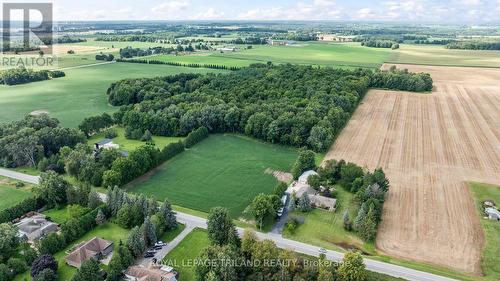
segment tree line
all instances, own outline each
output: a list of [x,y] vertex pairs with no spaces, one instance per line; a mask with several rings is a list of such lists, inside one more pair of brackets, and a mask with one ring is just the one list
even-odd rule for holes
[[463,41],[461,42],[452,42],[446,45],[447,50],[448,49],[454,49],[473,50],[500,50],[500,42],[490,42],[468,41]]
[[433,81],[431,77],[428,73],[410,73],[407,69],[399,70],[395,66],[391,66],[391,68],[387,71],[377,71],[372,75],[370,86],[376,88],[380,88],[398,90],[405,91],[420,92],[431,91],[433,87]]
[[153,60],[139,59],[118,59],[115,61],[120,62],[135,63],[150,64],[163,65],[178,66],[196,68],[208,68],[212,69],[231,70],[237,70],[241,69],[240,67],[211,64],[189,63],[174,62],[168,61]]
[[369,40],[361,42],[361,46],[371,47],[376,48],[387,48],[398,49],[399,47],[399,43],[393,41],[381,40]]
[[18,68],[14,68],[6,70],[0,72],[0,84],[11,85],[25,84],[27,83],[47,80],[55,78],[64,77],[65,75],[64,71],[54,70],[52,71],[48,70],[44,70],[36,71],[31,69],[27,69],[24,67],[20,67]]

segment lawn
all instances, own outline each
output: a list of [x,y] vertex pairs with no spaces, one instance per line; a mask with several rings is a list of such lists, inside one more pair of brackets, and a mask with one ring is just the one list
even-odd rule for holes
[[[337,186],[337,195],[338,203],[336,212],[331,212],[320,209],[313,209],[312,211],[305,213],[298,211],[291,212],[290,216],[302,217],[304,222],[296,230],[293,234],[285,230],[283,234],[284,237],[310,244],[316,245],[335,250],[344,250],[353,246],[365,252],[373,253],[373,243],[366,243],[362,240],[353,232],[346,231],[343,227],[343,215],[345,210],[349,209],[349,203],[354,195]],[[351,219],[355,216],[354,210],[349,210]]]
[[69,216],[67,205],[60,209],[51,209],[41,212],[48,217],[54,222],[61,224],[65,223],[70,217]]
[[500,203],[500,186],[491,185],[473,182],[469,184],[471,190],[475,200],[476,208],[481,219],[481,225],[484,231],[486,239],[486,244],[484,249],[481,263],[483,272],[486,280],[500,280],[500,235],[500,222],[486,219],[483,218],[484,216],[482,203],[488,199],[493,200],[498,206]]
[[163,242],[170,242],[182,232],[185,228],[186,227],[185,224],[179,223],[178,222],[176,228],[164,233],[159,240]]
[[447,49],[443,46],[425,45],[417,45],[401,44],[399,49],[391,52],[389,57],[386,62],[391,63],[402,63],[411,64],[432,65],[455,66],[497,67],[500,67],[500,51],[468,50],[453,50]]
[[162,264],[168,265],[174,267],[179,273],[179,281],[186,281],[195,280],[195,269],[193,264],[193,260],[197,258],[203,249],[209,245],[208,235],[206,230],[199,229],[195,229],[190,233],[163,259]]
[[[121,147],[118,149],[130,152],[141,146],[147,144],[139,140],[133,140],[125,138],[125,130],[120,127],[116,127],[113,129],[117,132],[117,137],[113,138],[113,143],[117,144]],[[153,141],[155,144],[155,146],[161,149],[171,143],[174,143],[184,139],[185,138],[179,137],[173,137],[153,136]],[[88,140],[88,144],[93,146],[97,142],[105,138],[104,133],[100,133],[93,136]]]
[[0,211],[13,206],[25,199],[33,196],[28,187],[16,188],[14,182],[6,178],[0,177],[0,197],[3,200],[0,200]]
[[284,63],[321,65],[328,66],[336,66],[359,67],[377,68],[386,60],[391,50],[362,47],[357,43],[342,44],[338,43],[305,42],[296,45],[286,46],[255,45],[250,49],[233,52],[226,52],[222,53],[218,52],[180,56],[168,55],[152,56],[147,59],[185,63],[213,64],[239,67],[246,66],[255,63],[266,63],[270,61],[277,64]]
[[167,198],[174,204],[184,207],[204,212],[208,212],[212,207],[219,206],[227,207],[234,219],[238,218],[254,197],[260,193],[271,193],[277,181],[271,174],[264,172],[269,168],[274,170],[289,171],[297,157],[297,150],[263,142],[243,136],[226,134],[211,136],[194,147],[182,153],[158,168],[156,172],[150,177],[144,177],[128,186],[129,191],[136,193],[142,193],[160,200]]
[[217,70],[198,69],[160,65],[148,65],[125,63],[111,63],[111,64],[92,66],[65,70],[66,77],[45,81],[13,86],[0,86],[0,123],[21,119],[26,114],[38,110],[47,112],[53,117],[58,118],[63,126],[76,127],[85,117],[97,115],[106,112],[114,112],[117,108],[108,105],[106,91],[110,84],[118,80],[128,78],[151,77],[163,75],[171,75],[186,72],[203,73]]

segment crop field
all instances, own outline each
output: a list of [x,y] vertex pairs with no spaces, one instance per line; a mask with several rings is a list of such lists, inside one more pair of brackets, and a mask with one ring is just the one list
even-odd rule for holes
[[236,135],[213,135],[192,148],[182,153],[163,165],[152,175],[145,177],[139,182],[133,183],[129,190],[135,193],[142,193],[154,197],[159,200],[167,198],[174,204],[205,212],[216,206],[223,206],[228,208],[233,218],[238,218],[257,194],[262,193],[271,193],[277,181],[271,174],[264,172],[269,168],[274,170],[289,171],[297,156],[296,150],[266,143]]
[[362,67],[375,68],[379,67],[386,59],[390,55],[390,50],[362,47],[358,44],[348,43],[350,44],[330,43],[307,42],[298,44],[286,46],[254,45],[252,49],[242,50],[234,52],[214,52],[210,54],[178,56],[168,55],[152,57],[160,60],[187,63],[214,64],[232,66],[247,66],[253,63],[266,63],[270,61],[277,64],[284,63],[321,65],[328,66]]
[[108,104],[106,91],[110,84],[124,78],[150,77],[176,74],[186,72],[200,73],[217,72],[217,70],[186,68],[188,67],[176,67],[161,65],[148,65],[124,63],[112,63],[64,70],[66,71],[66,77],[56,79],[13,86],[0,86],[0,122],[6,122],[20,119],[25,115],[34,111],[41,112],[47,112],[50,116],[58,118],[63,126],[75,127],[86,117],[116,110],[117,109]]
[[20,188],[16,188],[12,182],[8,179],[0,177],[0,198],[3,198],[0,201],[0,211],[13,206],[23,200],[32,196],[32,194],[26,187]]
[[453,50],[447,49],[443,46],[417,45],[413,45],[401,44],[399,49],[391,52],[386,62],[390,63],[409,64],[453,66],[464,66],[487,67],[500,67],[500,51],[468,50]]
[[392,256],[449,267],[462,272],[477,274],[481,272],[480,259],[484,243],[484,236],[466,180],[500,184],[500,110],[500,86],[500,69],[460,68],[404,65],[397,67],[431,73],[435,80],[435,89],[432,94],[421,94],[376,90],[369,92],[327,155],[324,159],[345,159],[370,168],[383,167],[392,185],[384,207],[383,220],[379,229],[376,245],[379,250]]

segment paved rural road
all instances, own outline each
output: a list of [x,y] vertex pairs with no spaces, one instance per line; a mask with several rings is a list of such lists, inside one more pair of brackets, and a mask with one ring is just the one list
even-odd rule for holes
[[36,184],[40,183],[39,182],[39,177],[37,176],[33,176],[17,172],[1,168],[0,169],[0,176],[2,176],[7,177],[26,182]]
[[[387,263],[381,262],[366,258],[364,258],[365,264],[369,270],[413,281],[454,281],[455,279],[445,277],[404,267]],[[279,248],[292,249],[296,252],[312,256],[319,256],[319,247],[283,238],[281,235],[273,233],[264,233],[256,232],[258,239],[266,239],[274,241]],[[206,219],[179,212],[177,212],[177,220],[186,225],[186,229],[177,237],[165,247],[165,249],[157,253],[159,261],[184,238],[193,228],[207,228],[207,223]],[[38,183],[39,177],[24,174],[0,168],[0,176],[4,176],[31,183]],[[343,257],[342,253],[335,251],[327,250],[326,255],[327,259],[333,261],[341,261]],[[106,194],[98,193],[102,200],[106,202]],[[244,232],[244,228],[236,228],[241,236]],[[163,257],[159,258],[161,254]]]

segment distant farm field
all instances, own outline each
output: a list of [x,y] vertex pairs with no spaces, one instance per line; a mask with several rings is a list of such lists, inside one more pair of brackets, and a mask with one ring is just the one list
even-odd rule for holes
[[391,52],[386,62],[389,63],[412,64],[428,65],[455,66],[496,67],[500,67],[500,51],[465,50],[453,50],[447,49],[443,46],[417,45],[413,45],[401,44],[399,49]]
[[363,47],[356,43],[341,44],[337,43],[301,42],[294,45],[286,46],[255,45],[250,49],[239,50],[234,52],[214,52],[208,55],[164,56],[159,56],[155,58],[160,60],[186,63],[215,64],[231,66],[246,66],[255,63],[266,63],[270,61],[277,64],[282,63],[303,64],[307,64],[329,66],[360,67],[374,68],[379,67],[389,56],[391,50]]
[[286,171],[290,170],[297,156],[296,150],[266,143],[236,135],[212,135],[207,139],[179,155],[159,168],[154,174],[140,182],[132,185],[129,190],[135,193],[142,193],[154,197],[159,200],[167,198],[177,205],[205,212],[216,206],[223,206],[228,208],[233,218],[238,218],[254,197],[260,193],[271,193],[277,181],[270,173],[266,173],[266,169]]
[[484,236],[472,197],[466,182],[474,181],[500,184],[500,129],[498,125],[500,102],[500,69],[406,65],[398,65],[398,68],[407,68],[411,71],[430,73],[435,81],[435,90],[430,94],[423,94],[377,90],[370,90],[327,155],[324,159],[344,159],[372,169],[381,166],[390,180],[391,186],[384,207],[383,218],[377,235],[376,246],[383,253],[396,257],[448,267],[462,272],[481,274],[481,255],[484,243]]
[[0,86],[0,122],[6,122],[20,119],[25,115],[34,111],[43,112],[48,112],[50,116],[58,118],[64,126],[75,127],[86,117],[108,112],[112,112],[117,109],[108,104],[107,100],[106,91],[110,84],[121,79],[170,75],[187,72],[197,73],[216,72],[216,70],[186,68],[188,67],[174,67],[162,65],[148,65],[124,63],[113,63],[109,64],[98,65],[65,70],[66,77],[45,81],[13,86]]

